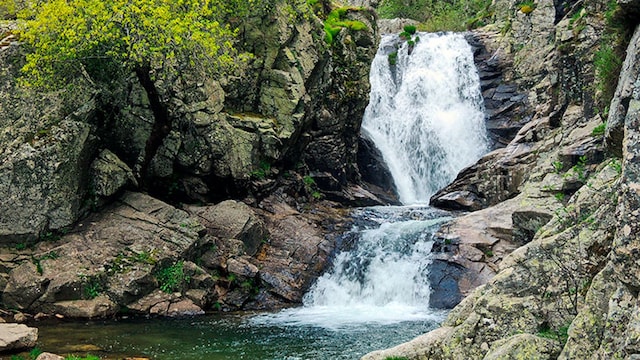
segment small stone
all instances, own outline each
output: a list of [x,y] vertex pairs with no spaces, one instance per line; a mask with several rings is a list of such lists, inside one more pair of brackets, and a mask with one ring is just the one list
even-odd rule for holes
[[483,352],[485,352],[489,350],[489,347],[488,343],[484,342],[483,342],[480,347]]
[[13,320],[17,323],[23,323],[27,321],[27,319],[26,315],[20,312],[19,312],[15,314],[14,315]]
[[42,353],[35,359],[38,360],[64,360],[64,357],[51,353],[45,352],[43,353]]

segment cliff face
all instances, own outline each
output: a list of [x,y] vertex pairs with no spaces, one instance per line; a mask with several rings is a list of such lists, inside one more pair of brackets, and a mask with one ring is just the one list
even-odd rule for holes
[[[637,164],[639,53],[638,3],[634,2],[562,2],[536,1],[534,10],[524,13],[515,3],[499,1],[495,4],[496,23],[475,34],[501,63],[503,80],[526,96],[524,115],[530,117],[506,146],[495,150],[461,173],[456,181],[431,199],[441,205],[474,211],[455,220],[440,234],[443,240],[439,260],[461,264],[469,273],[460,276],[460,284],[469,294],[450,314],[441,328],[395,348],[366,355],[363,359],[383,359],[389,356],[402,356],[412,359],[633,359],[640,354],[638,343],[638,223]],[[622,43],[626,49],[621,73],[608,76],[618,86],[610,104],[605,102],[607,89],[597,85],[603,77],[603,51]],[[607,119],[603,117],[605,105],[609,109]]]
[[[354,185],[360,177],[356,162],[359,127],[369,97],[368,69],[377,49],[377,28],[373,11],[351,8],[343,16],[365,23],[367,30],[342,29],[329,45],[324,39],[323,20],[309,12],[302,12],[282,4],[264,18],[243,19],[238,48],[253,54],[240,72],[214,79],[177,71],[177,76],[163,76],[158,68],[156,78],[133,77],[112,89],[124,103],[109,103],[107,94],[97,91],[87,79],[73,79],[68,88],[54,93],[40,93],[17,85],[23,49],[9,37],[0,44],[0,198],[0,242],[3,268],[0,281],[5,305],[30,312],[60,313],[76,317],[104,317],[125,309],[143,313],[175,314],[200,312],[204,309],[272,308],[299,302],[305,290],[322,268],[334,244],[321,233],[324,226],[340,227],[332,221],[339,211],[328,208],[315,215],[303,214],[303,205],[323,196],[349,203],[376,201],[372,195]],[[206,204],[230,198],[245,200],[204,206],[188,206],[183,203]]]

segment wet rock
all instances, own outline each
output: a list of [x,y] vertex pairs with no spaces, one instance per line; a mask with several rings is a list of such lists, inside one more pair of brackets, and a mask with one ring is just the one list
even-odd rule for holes
[[439,309],[450,309],[457,305],[463,298],[458,285],[464,276],[465,269],[458,264],[435,258],[431,264],[429,269],[429,283],[431,287],[431,292],[429,298],[429,307]]
[[0,352],[26,350],[36,346],[38,335],[38,329],[21,324],[5,323],[0,324]]
[[382,157],[382,155],[373,142],[365,137],[360,137],[358,147],[358,165],[363,181],[377,186],[386,192],[393,193],[395,190],[395,186],[390,172]]

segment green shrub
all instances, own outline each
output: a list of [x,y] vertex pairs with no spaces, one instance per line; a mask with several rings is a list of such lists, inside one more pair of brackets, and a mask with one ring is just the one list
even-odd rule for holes
[[594,128],[592,131],[592,136],[596,137],[604,135],[606,127],[606,125],[607,124],[603,123]]
[[391,66],[397,65],[398,56],[398,52],[396,51],[391,53],[388,56],[388,61]]
[[405,25],[403,28],[404,32],[408,33],[408,34],[412,35],[416,33],[417,27],[414,25]]
[[600,92],[602,103],[608,103],[613,96],[617,83],[618,75],[620,72],[622,64],[622,58],[616,50],[613,43],[610,41],[603,40],[598,51],[594,55],[594,64],[596,71],[596,89]]
[[179,261],[174,264],[170,266],[162,268],[157,271],[155,275],[159,285],[160,290],[166,293],[171,293],[179,290],[182,285],[189,278],[185,276],[183,266],[184,268],[184,261]]
[[[490,10],[491,0],[453,0],[447,1],[425,0],[416,0],[412,1],[408,4],[402,0],[383,0],[381,4],[378,8],[378,12],[381,18],[409,18],[422,22],[416,28],[416,30],[433,32],[440,31],[462,31],[480,26],[485,25],[487,19],[491,17],[494,13]],[[406,29],[405,32],[414,34]]]
[[518,7],[519,11],[525,14],[528,14],[532,12],[538,6],[531,0],[528,0],[521,2],[516,5]]
[[328,15],[324,23],[325,37],[326,42],[331,45],[336,37],[343,28],[347,28],[351,30],[358,31],[368,30],[368,27],[363,22],[356,20],[344,20],[344,18],[349,11],[359,11],[363,8],[355,7],[341,7],[332,10]]

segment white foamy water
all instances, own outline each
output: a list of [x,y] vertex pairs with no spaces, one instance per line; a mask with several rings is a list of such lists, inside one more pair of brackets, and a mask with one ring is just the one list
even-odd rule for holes
[[428,321],[439,322],[445,313],[428,308],[430,292],[428,273],[431,260],[432,234],[442,222],[450,219],[440,212],[429,209],[402,207],[379,207],[360,210],[354,215],[360,219],[361,227],[352,229],[357,238],[351,249],[340,252],[334,257],[332,270],[320,277],[304,298],[304,306],[258,317],[253,320],[262,323],[278,323],[288,325],[313,325],[325,328],[338,329],[365,324],[389,324],[408,321]]
[[401,42],[396,66],[389,66],[388,54],[394,51],[398,41],[396,35],[384,36],[377,55],[372,65],[370,79],[372,88],[370,102],[365,114],[362,125],[363,133],[371,139],[379,149],[393,177],[400,200],[404,204],[427,204],[430,196],[453,180],[459,171],[477,161],[487,150],[486,130],[484,124],[484,107],[481,95],[479,78],[473,60],[471,48],[461,34],[437,34],[419,33],[420,40],[409,55],[407,42]]

